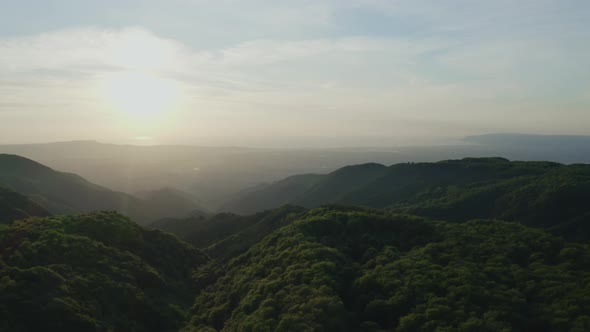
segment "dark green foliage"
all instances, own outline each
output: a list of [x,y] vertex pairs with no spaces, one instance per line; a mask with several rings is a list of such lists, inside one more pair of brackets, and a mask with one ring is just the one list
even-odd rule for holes
[[556,234],[564,236],[571,240],[586,241],[590,240],[590,205],[586,202],[590,201],[590,165],[571,165],[552,168],[540,176],[522,176],[512,179],[491,184],[475,185],[464,188],[448,187],[440,189],[444,193],[441,197],[433,199],[426,199],[404,206],[400,204],[392,206],[397,210],[438,219],[462,221],[478,218],[492,218],[519,222],[526,225],[544,228]]
[[590,253],[588,246],[566,242],[545,232],[517,224],[495,221],[475,221],[459,224],[426,221],[419,218],[360,209],[326,208],[310,211],[297,221],[274,232],[245,253],[222,265],[213,265],[210,269],[222,276],[198,295],[193,308],[193,316],[186,331],[390,331],[587,331],[590,327]]
[[278,209],[261,212],[250,216],[242,216],[229,213],[222,213],[209,218],[199,216],[185,219],[165,219],[149,225],[151,227],[172,233],[198,248],[204,249],[210,256],[223,258],[235,255],[244,251],[277,229],[288,224],[307,210],[296,206],[285,206]]
[[228,213],[221,213],[210,217],[198,216],[182,219],[163,219],[149,225],[149,227],[157,229],[174,234],[180,238],[198,248],[205,248],[232,235],[237,233],[244,229],[253,225],[271,213],[271,210],[248,216],[244,216]]
[[[116,213],[97,213],[81,216],[26,219],[0,225],[0,331],[58,330],[63,331],[183,331],[364,331],[590,331],[590,211],[590,166],[535,162],[512,162],[499,158],[465,159],[435,163],[401,164],[389,167],[373,164],[348,167],[328,175],[293,177],[249,201],[265,205],[292,200],[312,207],[322,204],[336,204],[310,210],[288,205],[246,217],[227,213],[214,216],[198,215],[184,219],[163,219],[150,226],[174,233],[215,259],[211,260],[196,249],[161,231],[144,229]],[[0,191],[0,203],[8,212],[22,209],[25,197]],[[39,174],[39,167],[25,163],[22,170],[6,168],[5,173]],[[25,183],[37,188],[38,178]]]
[[258,242],[277,229],[289,224],[303,213],[306,209],[296,206],[285,206],[265,214],[264,217],[228,237],[224,238],[223,240],[219,241],[205,249],[208,254],[213,257],[225,258],[233,256],[245,251]]
[[184,309],[193,296],[190,278],[194,270],[208,261],[206,256],[175,238],[159,231],[148,231],[116,213],[99,212],[87,215],[46,218],[34,218],[15,222],[0,229],[0,331],[175,331],[185,319]]
[[5,223],[9,223],[16,220],[37,216],[41,217],[45,216],[49,216],[50,213],[36,203],[24,196],[11,190],[4,188],[0,186],[0,224]]
[[348,193],[358,190],[368,183],[376,180],[386,175],[389,171],[388,167],[378,164],[371,163],[360,165],[344,167],[329,174],[302,195],[296,199],[296,203],[303,206],[314,207],[319,206],[318,202],[322,202],[321,204],[341,202]]
[[77,175],[59,172],[28,159],[14,155],[0,154],[0,184],[25,195],[47,210],[54,214],[66,214],[92,212],[98,210],[114,210],[127,215],[141,222],[147,222],[173,216],[181,217],[188,214],[199,207],[192,203],[185,198],[166,190],[153,193],[144,199],[140,199],[124,193],[116,192],[94,184]]
[[[392,209],[398,212],[414,214],[442,220],[465,221],[479,218],[515,221],[528,225],[542,227],[573,240],[590,240],[590,205],[585,202],[590,201],[590,165],[564,165],[548,162],[513,162],[500,158],[468,158],[460,160],[452,160],[433,163],[413,163],[397,164],[387,168],[371,164],[347,167],[325,176],[306,191],[293,198],[290,202],[312,208],[327,204],[343,204]],[[250,195],[255,197],[259,194],[254,192]]]
[[[434,163],[408,163],[398,164],[388,167],[376,164],[368,164],[345,167],[326,175],[317,175],[313,183],[304,187],[306,191],[298,191],[294,193],[281,193],[284,183],[298,182],[299,178],[292,177],[261,189],[246,193],[244,200],[234,204],[230,203],[225,207],[230,211],[248,209],[256,211],[263,209],[256,204],[259,200],[267,204],[265,208],[276,207],[287,203],[300,204],[307,207],[316,207],[326,204],[337,203],[363,205],[380,208],[415,198],[420,200],[424,197],[413,197],[426,192],[436,195],[435,189],[442,186],[464,186],[472,184],[482,184],[527,175],[535,175],[542,174],[551,168],[561,166],[555,163],[519,162],[511,162],[502,158],[468,158],[461,160],[453,160]],[[267,206],[275,201],[262,199],[270,194],[277,195],[290,195],[287,201],[278,202],[281,205]]]
[[346,194],[360,188],[367,183],[379,178],[387,173],[388,167],[378,164],[370,163],[366,164],[344,167],[327,175],[320,175],[310,174],[293,176],[264,187],[241,193],[224,205],[222,210],[245,214],[279,207],[286,204],[294,204],[309,207],[315,207],[325,204],[337,202]]

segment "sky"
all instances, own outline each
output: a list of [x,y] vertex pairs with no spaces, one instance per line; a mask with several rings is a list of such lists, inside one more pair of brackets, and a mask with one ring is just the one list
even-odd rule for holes
[[288,141],[293,137],[346,142],[367,138],[374,141],[384,137],[420,138],[457,137],[482,133],[505,132],[590,135],[590,1],[584,0],[477,0],[166,0],[42,0],[0,1],[0,143],[22,143],[89,139],[111,142],[206,144],[220,142],[238,146],[253,141]]

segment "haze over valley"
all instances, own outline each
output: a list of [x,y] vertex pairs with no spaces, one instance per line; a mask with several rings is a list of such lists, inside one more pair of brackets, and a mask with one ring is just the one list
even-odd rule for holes
[[77,174],[96,184],[132,195],[169,189],[179,190],[187,195],[204,209],[210,211],[223,210],[224,203],[245,191],[272,183],[293,175],[304,174],[326,174],[345,166],[373,162],[388,166],[396,163],[411,162],[430,162],[468,157],[499,156],[514,160],[544,160],[565,163],[590,163],[590,137],[580,136],[556,136],[499,134],[468,137],[437,145],[397,145],[371,147],[291,148],[168,146],[146,146],[107,144],[94,141],[78,141],[58,143],[11,145],[0,145],[0,153],[16,154],[35,160],[58,170]]

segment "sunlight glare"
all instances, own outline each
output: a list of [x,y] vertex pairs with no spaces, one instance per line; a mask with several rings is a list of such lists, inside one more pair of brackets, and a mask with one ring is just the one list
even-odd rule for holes
[[151,74],[136,72],[125,72],[123,73],[111,74],[103,78],[101,83],[103,96],[112,109],[121,112],[135,120],[139,120],[144,117],[153,117],[164,113],[173,109],[178,102],[180,95],[180,89],[178,84],[171,80],[161,78]]

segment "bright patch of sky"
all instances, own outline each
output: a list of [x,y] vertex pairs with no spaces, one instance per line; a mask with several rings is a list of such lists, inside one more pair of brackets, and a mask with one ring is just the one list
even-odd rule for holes
[[489,132],[508,132],[590,134],[590,2],[583,0],[409,1],[395,0],[170,0],[108,0],[94,1],[56,0],[0,1],[0,142],[48,141],[78,139],[120,141],[135,137],[152,137],[163,143],[199,143],[199,137],[398,136],[458,136]]

